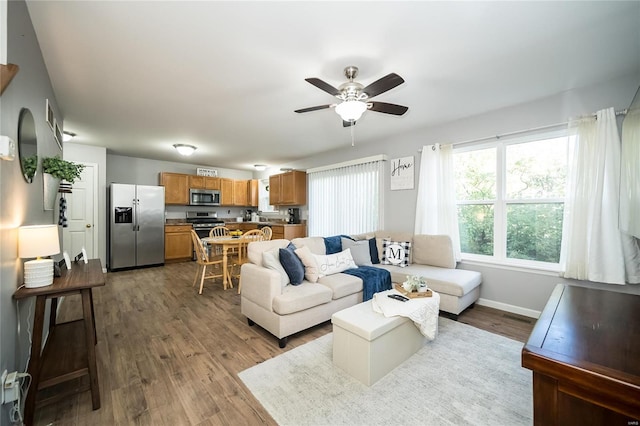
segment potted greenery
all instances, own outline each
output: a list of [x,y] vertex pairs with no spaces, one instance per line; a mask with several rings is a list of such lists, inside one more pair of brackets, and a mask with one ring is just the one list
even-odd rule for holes
[[27,182],[31,183],[36,173],[38,162],[38,158],[36,153],[31,156],[27,157],[22,160],[22,167],[23,173],[27,181]]
[[80,176],[85,166],[83,165],[61,159],[57,154],[55,157],[47,157],[43,158],[42,162],[44,189],[44,210],[53,210],[57,191],[60,187],[60,181],[67,181],[65,192],[70,192],[71,184],[75,182]]

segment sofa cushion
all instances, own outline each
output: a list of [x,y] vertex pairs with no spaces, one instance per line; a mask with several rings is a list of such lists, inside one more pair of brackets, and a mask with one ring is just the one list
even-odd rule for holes
[[300,248],[306,245],[310,249],[312,253],[320,255],[326,254],[325,242],[323,237],[306,237],[302,238],[296,238],[291,241],[296,248]]
[[383,251],[382,264],[389,265],[394,265],[402,267],[408,267],[411,248],[411,241],[395,241],[388,239],[383,239]]
[[328,255],[314,255],[318,265],[320,276],[330,275],[338,273],[348,269],[357,267],[348,248],[339,253]]
[[436,267],[427,265],[411,264],[408,267],[402,268],[392,265],[381,265],[375,266],[388,270],[394,283],[401,283],[405,281],[407,276],[416,275],[425,277],[428,287],[437,292],[454,296],[461,297],[465,295],[481,284],[482,276],[480,272],[458,269],[453,269]]
[[287,247],[279,249],[279,255],[280,261],[288,276],[291,284],[296,285],[301,284],[304,279],[305,268],[302,262],[294,252],[295,247],[291,244]]
[[320,275],[319,267],[314,254],[310,250],[307,246],[304,246],[295,250],[295,254],[299,257],[302,262],[304,266],[304,276],[306,280],[313,283],[317,282]]
[[[379,230],[375,232],[376,243],[378,251],[378,256],[381,262],[383,258],[383,239],[387,238],[393,241],[404,241],[413,242],[413,233],[408,232],[392,231]],[[410,254],[409,263],[413,262],[411,255]]]
[[269,250],[277,249],[286,247],[290,243],[289,240],[283,239],[275,239],[277,240],[262,241],[258,241],[249,243],[247,247],[247,254],[248,260],[252,263],[256,265],[262,265],[263,259],[262,253]]
[[370,250],[370,245],[368,240],[358,241],[350,240],[352,239],[342,238],[341,241],[342,247],[345,249],[349,248],[351,252],[353,259],[357,266],[368,266],[372,265]]
[[307,282],[304,282],[297,286],[286,286],[283,290],[282,294],[276,296],[273,300],[272,307],[275,312],[280,315],[285,315],[305,310],[332,301],[332,291],[328,287]]
[[344,235],[338,235],[330,237],[324,237],[326,254],[333,254],[341,252],[345,247],[342,246],[342,240],[346,238],[351,240],[351,237]]
[[285,286],[290,283],[288,275],[282,265],[280,261],[278,248],[274,248],[274,249],[263,252],[262,254],[263,260],[261,265],[267,268],[274,270],[279,273],[281,280],[281,284],[283,288]]
[[455,269],[456,265],[455,257],[452,244],[451,239],[448,235],[427,235],[422,234],[413,236],[412,255],[413,263],[418,264],[434,266],[445,268]]
[[363,282],[360,278],[350,275],[341,273],[331,275],[322,277],[318,280],[318,284],[323,285],[331,289],[333,294],[332,296],[333,300],[342,298],[342,297],[357,293],[363,290]]

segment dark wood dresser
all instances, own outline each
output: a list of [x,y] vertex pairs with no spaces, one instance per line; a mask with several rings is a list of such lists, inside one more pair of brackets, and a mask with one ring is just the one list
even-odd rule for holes
[[533,371],[534,425],[637,425],[640,418],[640,296],[567,285],[558,283],[522,351],[522,366]]

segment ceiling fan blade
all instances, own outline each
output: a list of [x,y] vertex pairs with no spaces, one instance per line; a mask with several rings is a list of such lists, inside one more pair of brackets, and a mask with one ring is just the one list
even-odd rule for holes
[[408,111],[408,107],[400,105],[388,103],[380,102],[369,102],[369,110],[384,113],[395,115],[402,115]]
[[369,98],[374,98],[373,97],[385,92],[403,83],[404,83],[404,79],[398,75],[394,73],[390,73],[362,89],[362,93],[366,93]]
[[323,81],[317,78],[307,78],[304,80],[320,89],[332,95],[333,96],[339,96],[341,93],[338,89]]
[[323,105],[311,107],[296,110],[293,112],[300,113],[308,112],[324,109],[326,109],[331,107],[335,104],[326,104],[328,105]]
[[343,120],[343,127],[347,127],[354,126],[356,125],[356,121],[349,121]]

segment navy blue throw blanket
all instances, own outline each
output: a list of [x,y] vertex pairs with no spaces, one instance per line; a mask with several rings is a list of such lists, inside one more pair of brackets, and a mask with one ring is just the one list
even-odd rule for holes
[[361,278],[363,281],[363,301],[366,301],[372,298],[375,293],[391,289],[391,277],[389,271],[379,268],[371,266],[359,266],[358,268],[348,269],[342,272]]

